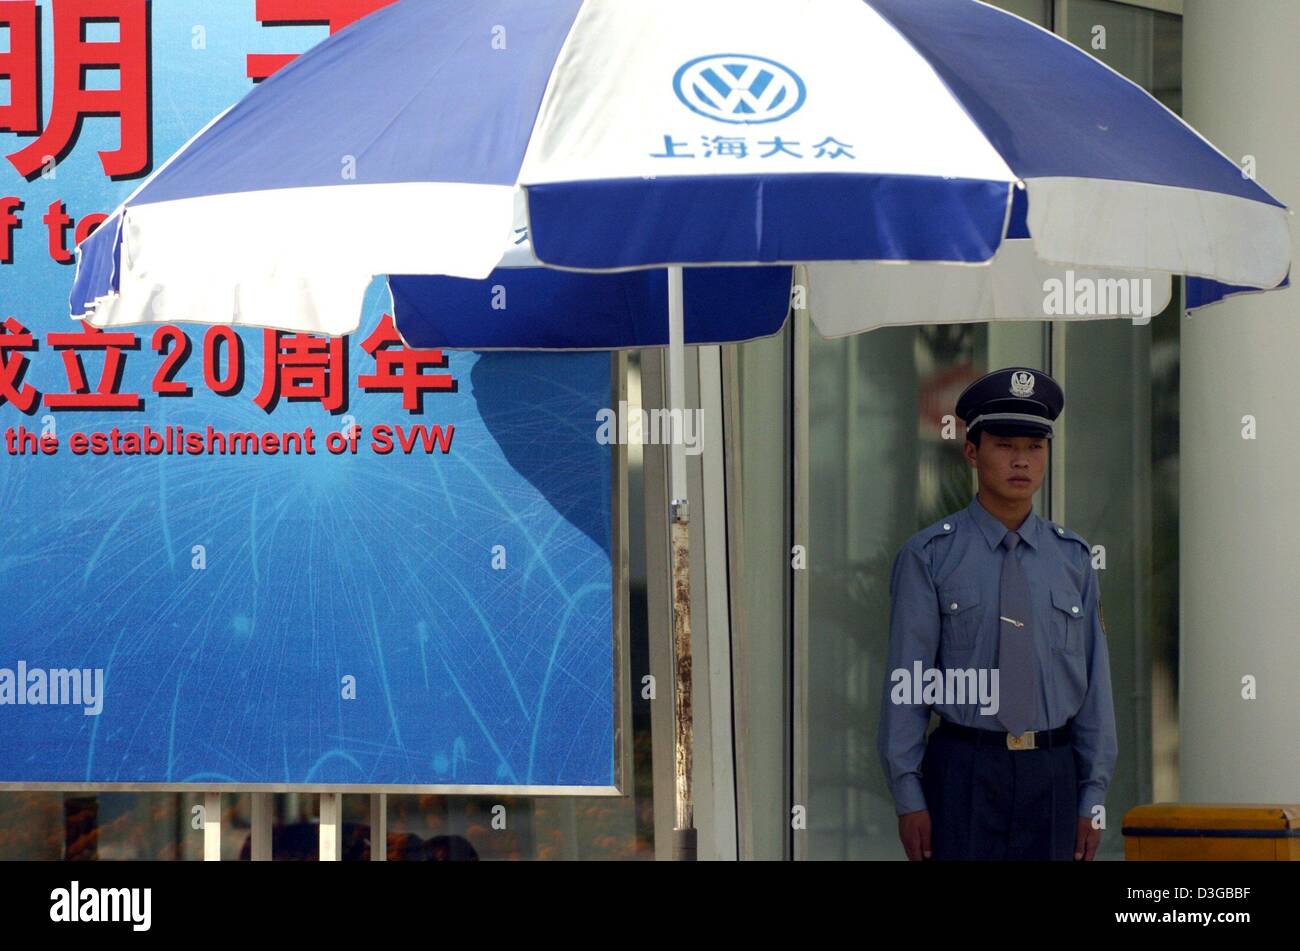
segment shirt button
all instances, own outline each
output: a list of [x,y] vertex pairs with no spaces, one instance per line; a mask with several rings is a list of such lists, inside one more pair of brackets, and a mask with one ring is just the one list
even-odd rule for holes
[[1058,527],[1056,530],[1057,530],[1058,535],[1062,535],[1063,537],[1064,532],[1063,528]]
[[1079,606],[1072,606],[1072,609],[1071,607],[1072,612],[1077,614],[1079,610]]
[[957,610],[958,606],[958,602],[952,602],[950,605],[950,610]]
[[945,531],[947,531],[951,530],[951,526],[950,523],[944,523],[943,527]]

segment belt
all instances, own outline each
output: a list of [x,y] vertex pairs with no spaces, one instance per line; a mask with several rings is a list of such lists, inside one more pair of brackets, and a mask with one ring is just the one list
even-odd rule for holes
[[939,726],[935,731],[972,744],[978,747],[1001,748],[1019,751],[1050,748],[1068,745],[1072,738],[1072,720],[1055,730],[1029,731],[1018,737],[1004,731],[988,730],[963,726],[942,718]]

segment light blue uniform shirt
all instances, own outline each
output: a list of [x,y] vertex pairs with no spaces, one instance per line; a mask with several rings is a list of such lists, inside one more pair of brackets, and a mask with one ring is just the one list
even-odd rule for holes
[[[893,671],[913,671],[918,660],[923,668],[993,670],[998,656],[1000,574],[1004,550],[999,546],[1008,529],[975,498],[966,508],[913,535],[899,550],[892,569],[890,637],[878,738],[878,753],[899,814],[927,808],[919,778],[931,708],[944,718],[963,726],[1007,732],[994,714],[981,713],[979,700],[968,697],[965,703],[895,703]],[[1073,742],[1078,782],[1078,816],[1092,817],[1092,807],[1102,804],[1118,754],[1106,638],[1099,612],[1099,583],[1091,563],[1091,549],[1080,536],[1031,512],[1017,530],[1024,540],[1016,549],[1030,590],[1033,635],[1041,685],[1031,730],[1054,729],[1073,719]]]

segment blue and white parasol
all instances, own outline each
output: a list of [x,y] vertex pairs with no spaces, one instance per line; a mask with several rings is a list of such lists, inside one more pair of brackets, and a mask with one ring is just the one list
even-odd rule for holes
[[[1209,304],[1233,291],[1278,287],[1289,273],[1290,242],[1286,209],[1225,156],[1144,90],[1050,32],[974,0],[665,0],[651,4],[605,0],[401,0],[343,30],[274,75],[204,129],[151,177],[80,248],[71,313],[100,326],[180,319],[342,334],[357,328],[365,289],[376,275],[390,276],[399,327],[409,341],[465,348],[617,348],[667,343],[665,264],[712,269],[686,272],[686,342],[743,340],[778,330],[787,312],[791,263],[808,263],[810,315],[828,337],[891,323],[1043,317],[1043,282],[1053,276],[1153,278],[1157,313],[1168,300],[1169,275],[1189,275],[1188,305]],[[508,311],[490,311],[477,280],[512,290]],[[607,274],[596,279],[518,268],[539,266]],[[729,265],[763,267],[737,275]]]
[[[1168,305],[1171,275],[1187,275],[1189,308],[1286,283],[1290,260],[1289,212],[1232,161],[1141,88],[1052,33],[976,0],[400,0],[351,25],[282,69],[205,128],[132,194],[79,248],[71,313],[99,326],[173,320],[263,326],[340,335],[357,329],[366,289],[376,275],[388,278],[398,329],[414,345],[453,348],[609,349],[669,344],[671,407],[683,405],[682,345],[751,339],[779,331],[791,308],[793,265],[806,267],[806,308],[822,334],[835,337],[885,324],[1130,315],[1045,308],[1049,282],[1108,286],[1150,280],[1146,314]],[[683,446],[672,452],[678,823],[691,830],[689,624]]]

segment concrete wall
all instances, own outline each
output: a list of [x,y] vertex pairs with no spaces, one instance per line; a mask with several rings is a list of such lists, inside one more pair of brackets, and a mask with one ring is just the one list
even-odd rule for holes
[[[1180,795],[1181,801],[1300,802],[1300,290],[1291,290],[1237,298],[1184,321],[1182,340],[1181,468],[1181,732]],[[1184,28],[1184,107],[1187,120],[1234,159],[1255,155],[1258,182],[1293,209],[1300,205],[1300,4],[1292,0],[1186,0]],[[1258,700],[1242,699],[1242,677],[1257,678]],[[1242,439],[1243,416],[1257,420],[1257,439]]]

